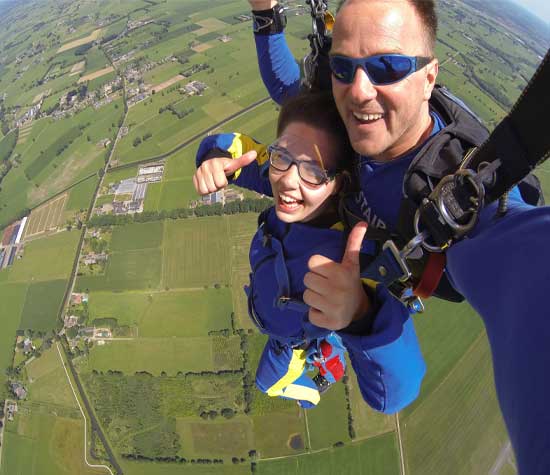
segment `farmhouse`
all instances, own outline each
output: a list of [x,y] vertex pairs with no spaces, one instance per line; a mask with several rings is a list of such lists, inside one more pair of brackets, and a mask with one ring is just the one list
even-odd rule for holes
[[26,338],[23,343],[23,353],[26,355],[30,353],[36,349],[36,348],[32,342],[32,340],[28,338]]
[[27,391],[21,383],[17,382],[14,382],[10,383],[10,388],[15,397],[20,400],[25,399],[27,395]]
[[70,315],[72,316],[65,316],[64,321],[64,327],[67,328],[71,328],[78,324],[78,316]]

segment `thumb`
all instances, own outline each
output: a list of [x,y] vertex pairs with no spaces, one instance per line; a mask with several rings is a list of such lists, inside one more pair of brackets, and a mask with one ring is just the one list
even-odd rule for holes
[[368,224],[364,221],[359,221],[353,228],[349,234],[344,255],[342,260],[342,264],[352,267],[359,267],[359,256],[361,245],[368,227]]
[[252,150],[235,159],[230,160],[224,167],[224,171],[227,176],[234,174],[237,170],[246,166],[250,164],[255,160],[257,156],[257,152],[254,150]]

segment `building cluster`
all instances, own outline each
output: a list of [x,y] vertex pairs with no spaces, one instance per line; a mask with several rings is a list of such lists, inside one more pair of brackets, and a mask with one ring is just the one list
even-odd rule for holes
[[114,198],[112,202],[108,203],[96,208],[96,214],[113,214],[118,215],[139,213],[143,212],[143,207],[148,184],[151,183],[161,182],[164,171],[164,163],[159,162],[139,167],[137,176],[120,181],[111,185],[108,190],[107,194],[113,194]]
[[32,106],[28,111],[23,114],[24,115],[15,121],[15,127],[19,128],[31,122],[39,115],[43,100],[41,99],[38,104]]
[[207,205],[220,204],[224,205],[227,203],[239,200],[241,202],[244,198],[244,194],[240,191],[229,187],[207,195],[201,197],[199,201],[192,203],[192,207],[199,205]]
[[21,240],[29,217],[24,217],[22,220],[14,222],[5,229],[2,235],[2,239],[0,245],[0,269],[7,267],[12,265],[16,257],[22,255],[22,249]]
[[200,97],[203,93],[208,87],[205,83],[198,81],[192,81],[181,88],[178,90],[182,93],[184,93],[190,96],[199,95]]
[[10,382],[10,389],[13,394],[18,400],[22,400],[26,398],[27,396],[27,391],[26,389],[21,383],[17,382]]

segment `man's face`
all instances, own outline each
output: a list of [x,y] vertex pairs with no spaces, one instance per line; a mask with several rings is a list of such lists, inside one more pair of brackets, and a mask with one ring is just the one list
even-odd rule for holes
[[[346,126],[352,146],[358,153],[379,160],[391,160],[413,148],[428,136],[431,124],[428,103],[437,73],[437,60],[400,81],[389,85],[373,85],[363,69],[358,68],[352,84],[345,84],[332,77],[333,92],[338,109]],[[333,43],[331,53],[354,58],[359,58],[385,53],[397,53],[412,56],[428,56],[421,23],[413,7],[405,0],[348,0],[338,14],[333,33]]]

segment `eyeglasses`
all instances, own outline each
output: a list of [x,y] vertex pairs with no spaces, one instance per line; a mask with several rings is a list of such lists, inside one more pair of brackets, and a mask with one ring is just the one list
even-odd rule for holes
[[430,63],[433,58],[421,56],[409,56],[398,54],[382,54],[373,56],[361,58],[353,58],[337,55],[330,55],[330,68],[336,79],[341,82],[347,84],[352,84],[358,67],[364,70],[371,82],[375,85],[388,85],[400,81]]
[[279,146],[275,143],[268,147],[270,166],[277,171],[284,172],[290,169],[293,164],[297,165],[298,172],[300,179],[309,184],[318,186],[326,183],[332,180],[339,172],[326,170],[316,160],[302,160],[294,158],[288,150],[283,147]]

